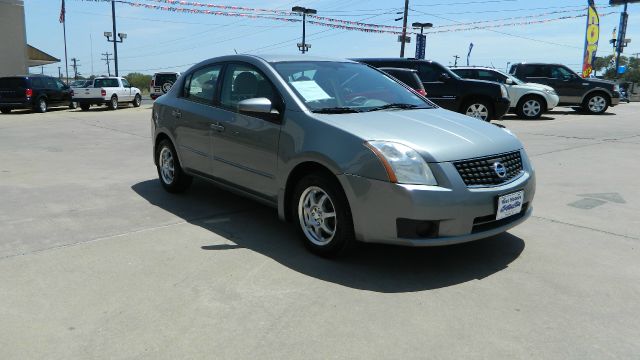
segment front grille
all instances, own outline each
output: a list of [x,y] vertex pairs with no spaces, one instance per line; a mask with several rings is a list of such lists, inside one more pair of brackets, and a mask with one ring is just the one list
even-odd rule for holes
[[[458,161],[453,163],[464,182],[468,186],[491,186],[503,184],[517,177],[522,171],[522,163],[519,151],[480,158],[475,159]],[[499,162],[506,168],[506,175],[501,178],[494,169],[494,163]]]

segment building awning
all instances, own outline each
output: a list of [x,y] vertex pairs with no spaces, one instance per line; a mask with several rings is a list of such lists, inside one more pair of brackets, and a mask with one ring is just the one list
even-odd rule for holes
[[46,65],[60,62],[60,60],[32,46],[27,44],[28,60],[28,66],[31,67]]

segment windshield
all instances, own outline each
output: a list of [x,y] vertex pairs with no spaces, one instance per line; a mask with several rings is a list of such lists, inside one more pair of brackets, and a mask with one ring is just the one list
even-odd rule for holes
[[334,113],[371,111],[389,109],[433,108],[434,105],[416,95],[405,87],[389,77],[365,65],[356,63],[328,62],[317,62],[306,61],[302,62],[284,62],[274,64],[275,69],[297,95],[311,111]]

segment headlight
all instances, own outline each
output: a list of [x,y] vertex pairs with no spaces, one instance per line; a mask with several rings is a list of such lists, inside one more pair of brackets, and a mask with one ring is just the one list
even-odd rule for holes
[[506,86],[502,85],[500,85],[501,89],[501,94],[503,98],[508,98],[508,92]]
[[551,89],[544,89],[543,91],[548,94],[553,95],[557,94],[556,93],[555,90]]
[[364,144],[375,153],[384,166],[391,182],[405,184],[434,185],[438,184],[429,166],[419,154],[413,149],[405,145],[399,143],[384,141],[369,141]]
[[613,89],[613,91],[618,92],[620,91],[620,88],[618,84],[614,84]]

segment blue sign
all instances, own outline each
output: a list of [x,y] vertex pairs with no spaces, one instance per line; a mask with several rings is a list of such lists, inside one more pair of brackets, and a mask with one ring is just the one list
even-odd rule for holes
[[627,67],[623,65],[618,67],[618,74],[624,74],[626,72],[627,68]]
[[422,34],[417,34],[416,45],[416,49],[415,58],[418,59],[425,59],[426,39],[426,35]]

